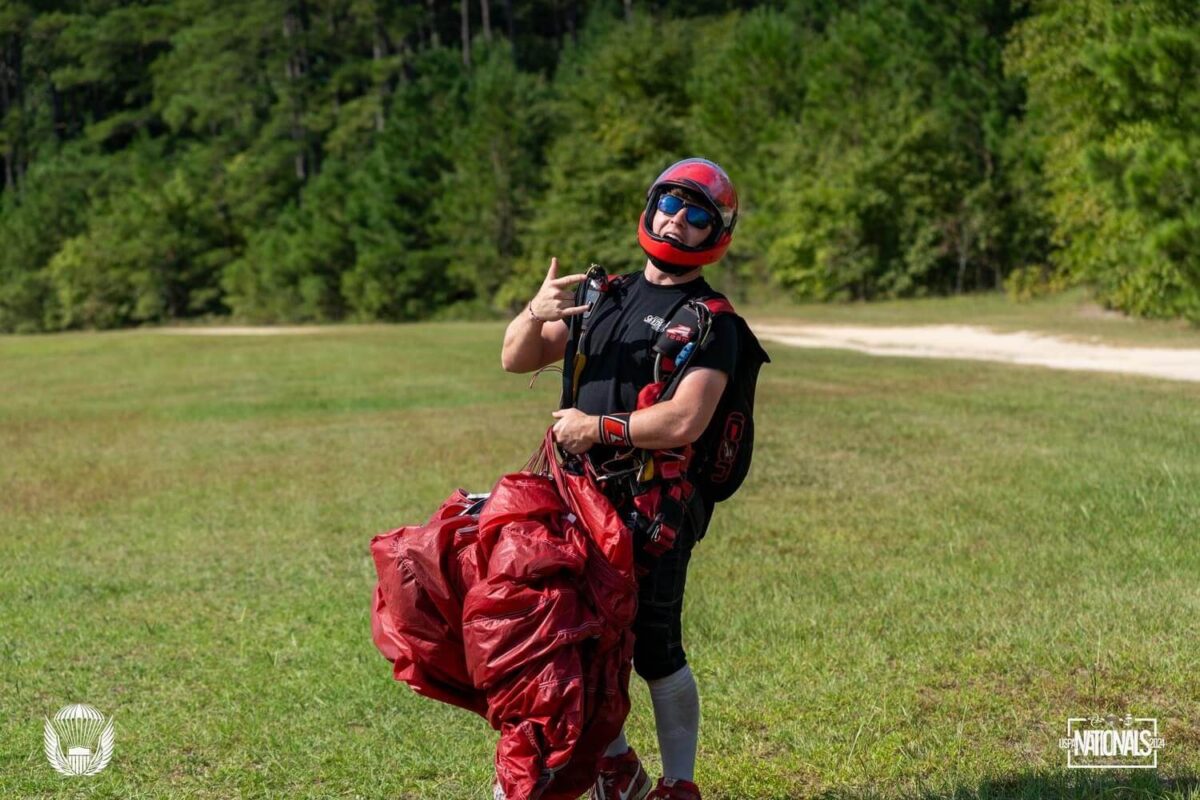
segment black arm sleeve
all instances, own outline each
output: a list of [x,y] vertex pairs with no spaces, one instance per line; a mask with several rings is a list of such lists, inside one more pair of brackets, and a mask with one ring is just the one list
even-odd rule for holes
[[717,369],[725,373],[732,379],[736,364],[738,349],[738,328],[736,319],[732,314],[722,313],[714,317],[711,330],[707,341],[692,360],[690,367],[704,367]]

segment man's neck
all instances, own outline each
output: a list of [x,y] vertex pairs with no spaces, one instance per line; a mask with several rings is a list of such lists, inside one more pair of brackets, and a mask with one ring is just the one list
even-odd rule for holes
[[648,283],[659,285],[682,285],[701,278],[703,266],[699,266],[692,270],[681,275],[674,275],[659,269],[648,258],[644,270],[644,275]]

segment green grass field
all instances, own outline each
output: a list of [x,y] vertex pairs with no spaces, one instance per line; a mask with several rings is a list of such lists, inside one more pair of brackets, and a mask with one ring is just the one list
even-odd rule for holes
[[[395,681],[369,638],[368,606],[375,575],[366,546],[375,532],[424,519],[456,485],[479,491],[524,462],[546,428],[557,397],[556,374],[534,386],[499,369],[500,323],[444,323],[335,329],[298,337],[186,337],[133,332],[0,339],[0,797],[297,797],[488,798],[495,734],[480,717],[419,697]],[[760,383],[756,463],[745,489],[719,509],[691,564],[684,639],[700,686],[703,717],[697,779],[709,800],[809,798],[1200,797],[1200,446],[1200,385],[969,362],[892,359],[773,346]],[[1070,716],[1127,712],[1158,719],[1165,742],[1156,772],[1069,771],[1057,742]],[[52,772],[42,753],[42,719],[69,702],[88,702],[117,719],[116,756],[100,776],[69,779]],[[652,716],[644,682],[634,677],[630,739],[657,772]]]

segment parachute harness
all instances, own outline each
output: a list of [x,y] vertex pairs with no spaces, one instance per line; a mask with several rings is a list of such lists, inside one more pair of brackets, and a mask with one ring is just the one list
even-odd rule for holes
[[[685,521],[696,489],[687,476],[694,449],[689,444],[678,448],[654,450],[632,447],[595,466],[596,479],[623,502],[614,502],[620,508],[629,509],[626,520],[632,530],[642,531],[646,539],[644,551],[651,556],[658,556],[670,549]],[[667,323],[654,344],[653,382],[639,392],[636,411],[672,398],[692,360],[709,339],[714,314],[702,300],[684,298],[666,315]],[[586,345],[594,323],[606,311],[600,301],[621,278],[608,276],[602,267],[592,263],[577,294],[577,305],[589,305],[588,311],[573,320],[563,371],[564,386],[561,407],[575,407],[580,379],[587,360]],[[627,426],[628,413],[601,417],[601,438],[611,444],[619,442],[619,428],[623,419]],[[611,435],[604,436],[607,424]]]

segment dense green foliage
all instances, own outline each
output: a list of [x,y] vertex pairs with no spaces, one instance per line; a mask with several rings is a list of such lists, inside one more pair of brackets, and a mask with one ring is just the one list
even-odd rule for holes
[[684,155],[703,154],[726,165],[742,193],[743,218],[721,274],[726,289],[758,288],[810,299],[904,297],[1000,288],[1025,293],[1076,280],[1095,284],[1109,304],[1143,315],[1200,317],[1200,9],[1180,0],[1077,0],[1029,5],[1008,0],[793,2],[540,0],[388,3],[371,0],[251,0],[233,5],[210,0],[65,0],[55,3],[8,2],[0,10],[0,332],[117,326],[209,315],[261,321],[390,320],[487,314],[527,299],[552,254],[573,270],[594,261],[616,271],[640,263],[634,224],[647,183],[661,168]]
[[1124,3],[1075,0],[1070,3],[1047,3],[1044,11],[1023,23],[1010,51],[1013,72],[1027,78],[1029,98],[1024,140],[1046,176],[1040,202],[1053,227],[1055,263],[1073,275],[1095,281],[1115,306],[1147,316],[1183,316],[1200,321],[1200,5],[1183,0]]

